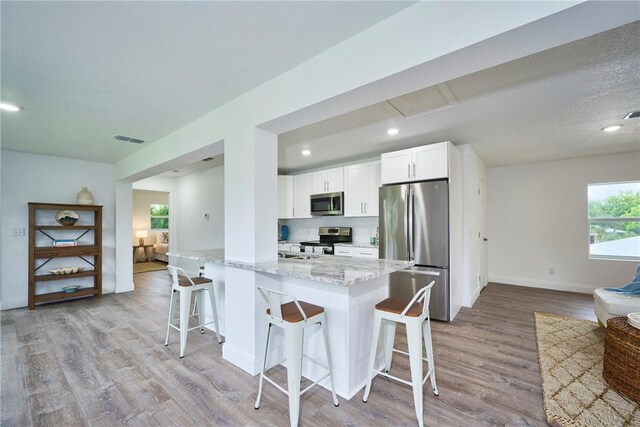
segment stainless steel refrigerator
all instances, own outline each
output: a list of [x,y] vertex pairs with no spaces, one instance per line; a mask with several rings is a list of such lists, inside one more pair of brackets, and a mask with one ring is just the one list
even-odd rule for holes
[[448,182],[444,180],[383,186],[379,190],[379,259],[414,260],[416,264],[410,268],[390,275],[390,297],[410,299],[420,289],[435,280],[429,307],[431,318],[446,321],[450,320],[449,243],[449,205]]

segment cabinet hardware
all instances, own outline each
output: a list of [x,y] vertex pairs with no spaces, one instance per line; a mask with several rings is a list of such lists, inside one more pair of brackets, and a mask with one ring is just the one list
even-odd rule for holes
[[413,175],[415,179],[416,176],[416,166],[414,162],[413,164]]
[[363,204],[361,201],[361,213],[364,213],[363,208]]
[[412,165],[408,164],[408,178],[412,177],[411,176],[411,166]]
[[367,213],[367,202],[364,202],[364,213]]

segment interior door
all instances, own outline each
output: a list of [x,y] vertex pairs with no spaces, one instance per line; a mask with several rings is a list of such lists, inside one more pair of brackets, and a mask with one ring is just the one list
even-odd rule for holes
[[477,261],[479,280],[479,290],[482,290],[487,283],[487,248],[488,240],[486,236],[486,216],[485,193],[485,179],[478,177],[478,194],[477,203],[478,209],[476,217],[476,229],[479,230],[478,236],[477,253],[478,257]]

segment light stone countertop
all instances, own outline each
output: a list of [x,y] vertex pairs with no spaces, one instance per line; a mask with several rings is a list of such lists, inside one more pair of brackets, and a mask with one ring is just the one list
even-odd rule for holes
[[224,259],[224,249],[212,249],[208,250],[196,250],[181,252],[169,252],[169,256],[198,260],[238,268],[278,275],[310,280],[340,286],[350,286],[370,280],[412,266],[414,261],[403,261],[357,258],[328,255],[316,255],[308,259],[290,259],[280,258],[276,260],[256,263],[228,260]]

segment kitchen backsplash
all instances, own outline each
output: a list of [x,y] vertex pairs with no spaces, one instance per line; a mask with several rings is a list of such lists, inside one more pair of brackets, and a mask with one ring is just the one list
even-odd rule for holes
[[318,240],[318,228],[325,226],[332,227],[343,226],[352,228],[352,238],[355,243],[368,243],[370,238],[376,236],[376,229],[378,226],[378,217],[363,217],[357,218],[338,216],[328,216],[306,219],[295,219],[279,220],[280,225],[286,224],[289,229],[289,241],[299,241]]

